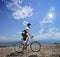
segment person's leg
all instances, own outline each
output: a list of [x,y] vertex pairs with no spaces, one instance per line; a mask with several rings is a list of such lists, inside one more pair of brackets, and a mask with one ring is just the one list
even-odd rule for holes
[[23,33],[22,32],[22,36],[24,40],[24,44],[27,44],[28,43],[28,39],[29,39],[27,35]]
[[26,41],[25,39],[24,44],[27,44],[29,39],[30,38],[26,37]]

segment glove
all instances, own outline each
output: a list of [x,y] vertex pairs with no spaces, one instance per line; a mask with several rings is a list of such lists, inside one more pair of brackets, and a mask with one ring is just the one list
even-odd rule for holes
[[31,38],[35,37],[33,36],[32,34]]

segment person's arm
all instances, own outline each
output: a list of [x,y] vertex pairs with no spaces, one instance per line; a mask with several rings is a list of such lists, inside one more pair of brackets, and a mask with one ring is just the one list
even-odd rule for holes
[[26,30],[30,38],[31,38],[31,34],[29,30],[28,29]]

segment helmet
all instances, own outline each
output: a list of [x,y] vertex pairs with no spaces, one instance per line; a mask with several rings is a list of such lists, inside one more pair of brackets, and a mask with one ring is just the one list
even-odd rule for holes
[[27,26],[31,25],[32,24],[28,23]]

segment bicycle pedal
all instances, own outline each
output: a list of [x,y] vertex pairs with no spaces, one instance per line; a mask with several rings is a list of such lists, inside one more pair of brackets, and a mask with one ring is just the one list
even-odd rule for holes
[[25,46],[24,45],[23,50],[26,50],[28,48]]

